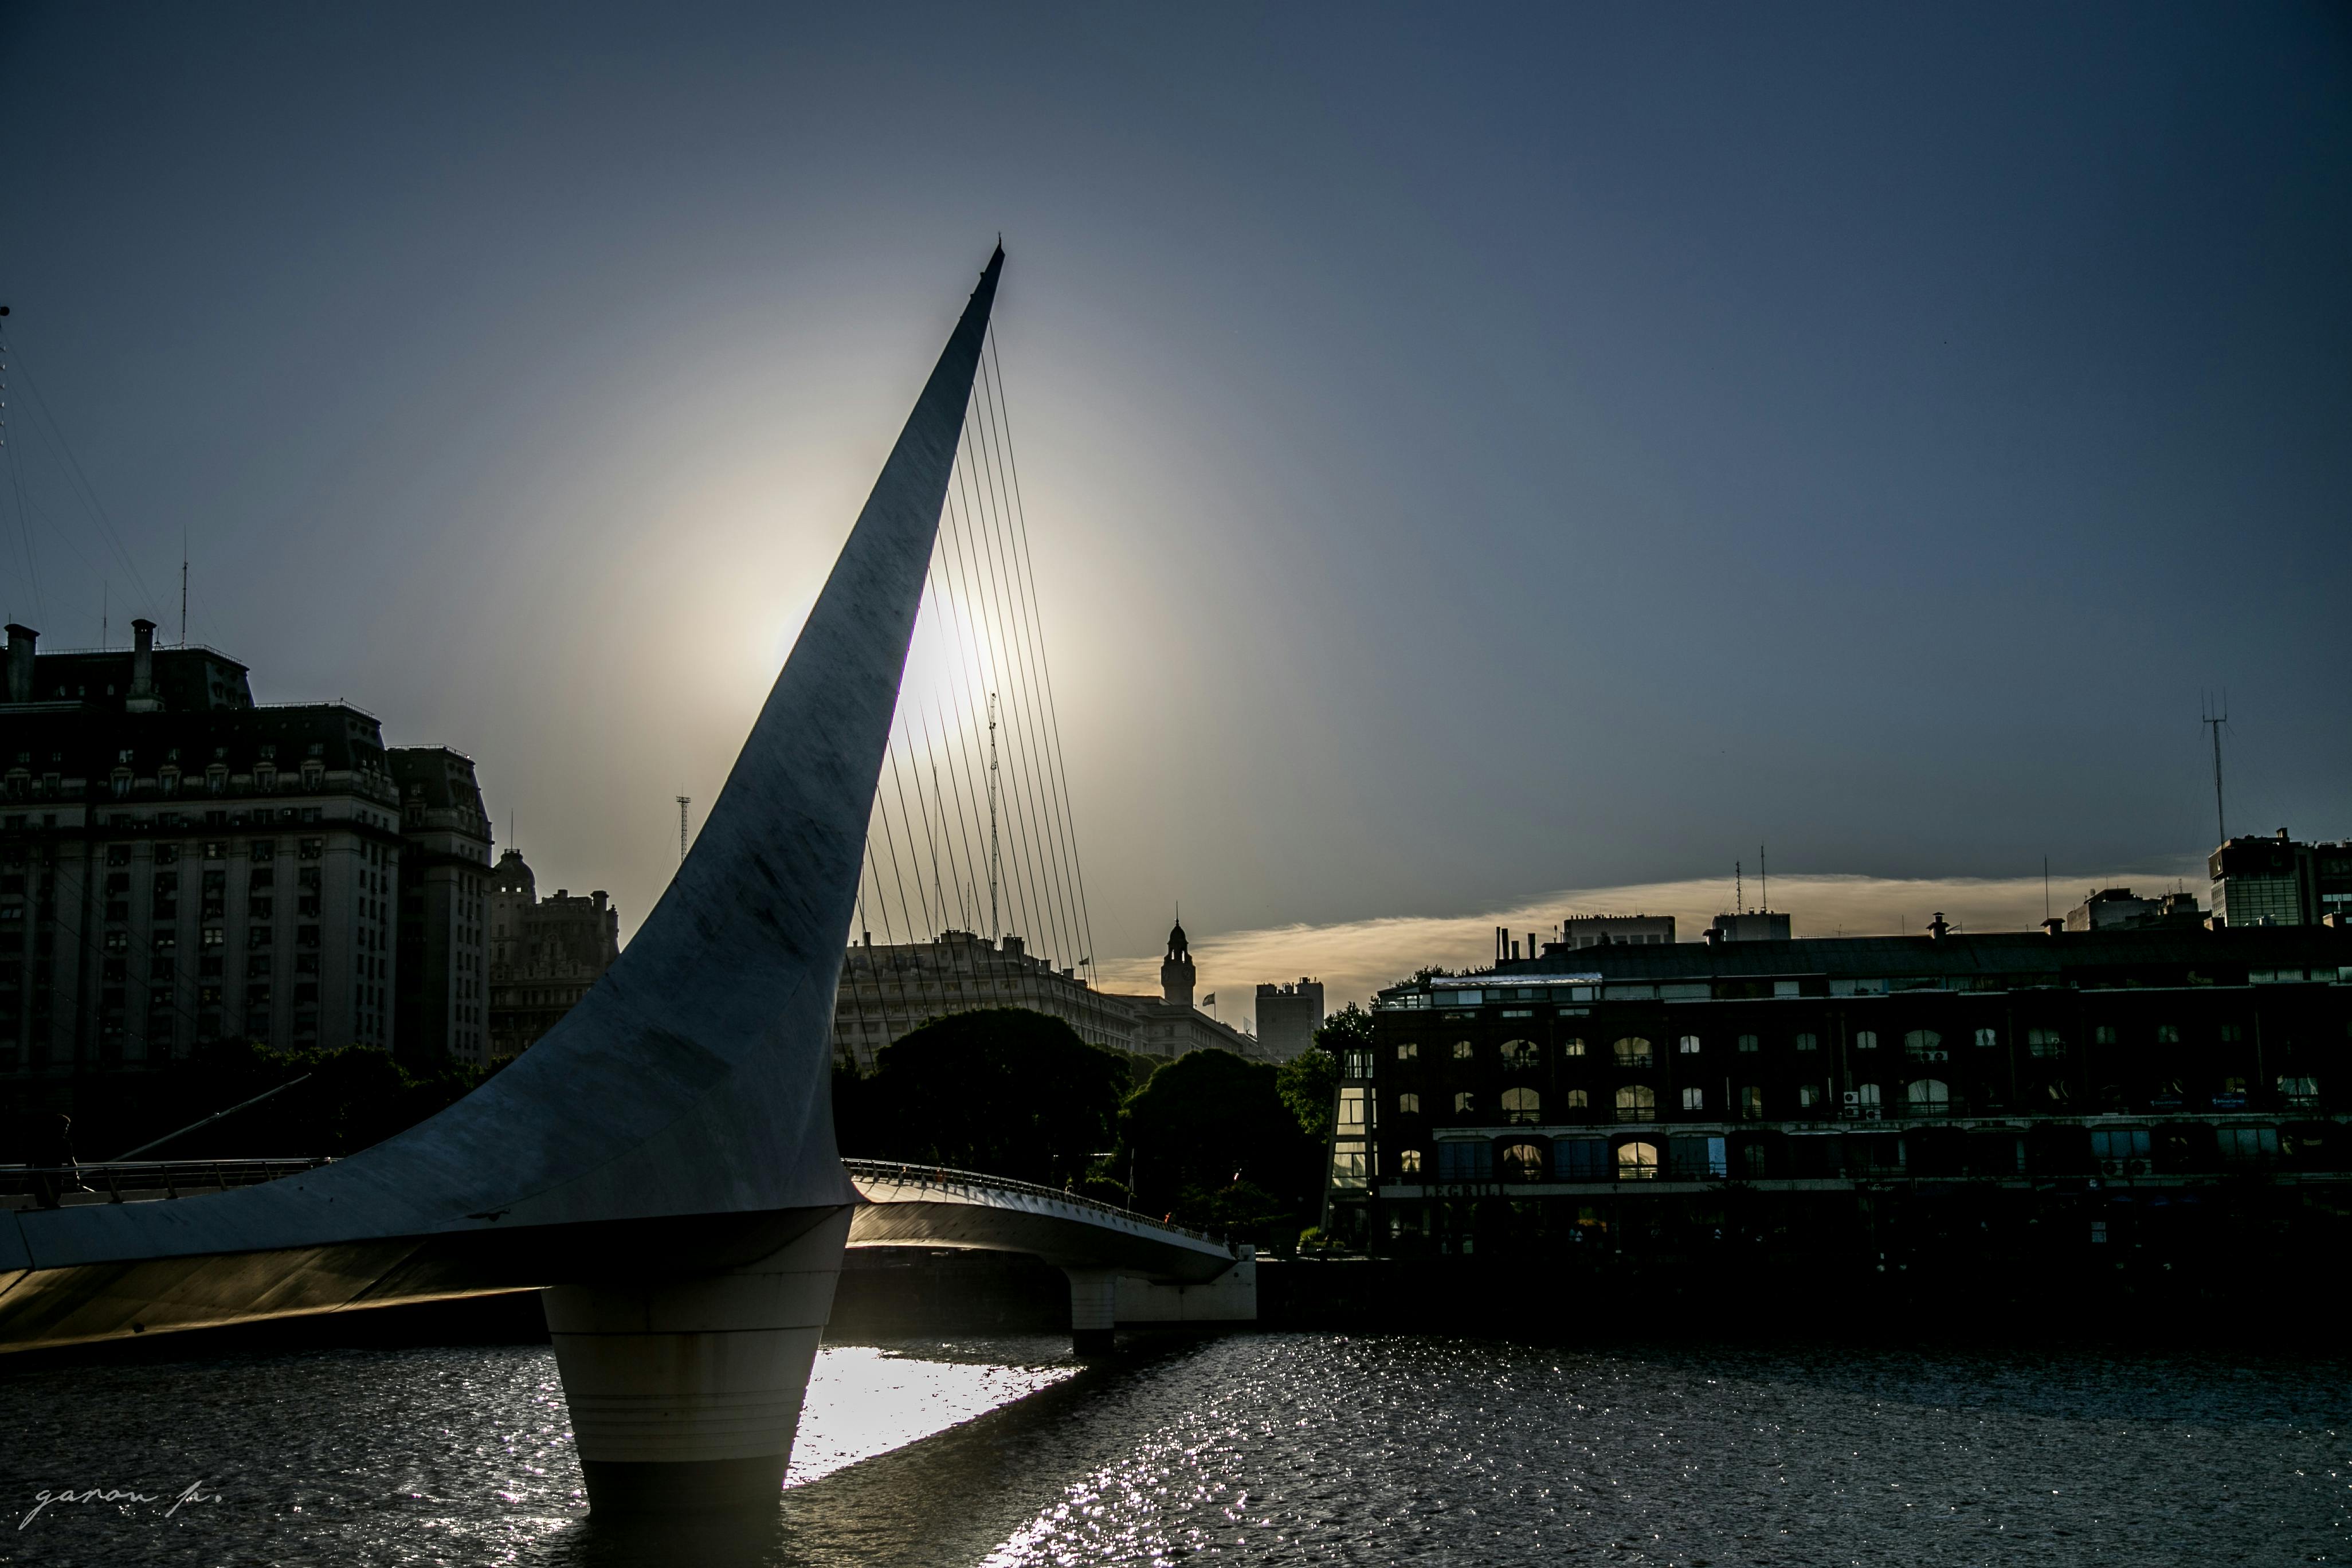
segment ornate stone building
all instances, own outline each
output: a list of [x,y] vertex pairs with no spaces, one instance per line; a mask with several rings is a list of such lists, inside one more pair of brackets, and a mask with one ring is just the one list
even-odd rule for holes
[[576,897],[562,888],[544,900],[537,898],[533,873],[518,851],[510,848],[500,858],[489,878],[489,1057],[494,1060],[515,1057],[537,1040],[580,999],[619,955],[619,918],[604,889]]

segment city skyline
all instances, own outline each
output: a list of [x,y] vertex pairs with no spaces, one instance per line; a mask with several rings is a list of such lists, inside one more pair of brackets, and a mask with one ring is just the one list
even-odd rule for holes
[[[2340,837],[2348,736],[2326,648],[2347,579],[2347,100],[2341,26],[2315,13],[2078,12],[1993,33],[1955,19],[1817,15],[1781,26],[1514,13],[1433,39],[1410,15],[1373,14],[1342,37],[1292,17],[1180,30],[1130,16],[927,17],[922,42],[872,20],[723,14],[656,39],[586,19],[546,63],[531,15],[120,19],[25,8],[2,20],[15,221],[0,252],[16,375],[8,437],[27,488],[5,609],[64,648],[146,612],[174,633],[182,531],[193,554],[191,635],[254,667],[261,701],[355,701],[404,738],[473,755],[494,817],[551,877],[649,911],[676,862],[674,795],[708,799],[803,614],[955,279],[999,226],[1021,261],[1000,316],[1102,970],[1155,952],[1176,900],[1193,911],[1206,991],[1315,972],[1331,937],[1451,921],[1422,962],[1567,889],[1713,884],[1760,837],[1789,874],[1964,888],[2052,860],[2082,881],[2161,881],[2208,848],[2212,809],[2199,695],[2229,689],[2231,830]],[[1018,155],[943,167],[936,150],[976,135]]]

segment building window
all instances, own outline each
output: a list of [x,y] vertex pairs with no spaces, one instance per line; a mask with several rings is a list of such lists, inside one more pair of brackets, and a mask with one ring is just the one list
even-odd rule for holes
[[1501,1107],[1506,1123],[1533,1125],[1541,1121],[1541,1100],[1539,1091],[1531,1088],[1519,1087],[1506,1089],[1501,1096]]
[[2064,1054],[2064,1044],[2061,1031],[2051,1028],[2030,1028],[2027,1032],[2027,1044],[2030,1055],[2036,1058],[2063,1058]]
[[2275,1160],[2278,1151],[2278,1134],[2274,1128],[2217,1128],[2218,1152],[2223,1163],[2232,1165],[2252,1165],[2266,1164]]
[[1755,1053],[1760,1050],[1760,1043],[1758,1036],[1751,1034],[1739,1034],[1737,1040],[1737,1049],[1742,1053]]
[[1412,1092],[1404,1092],[1398,1094],[1396,1103],[1398,1113],[1402,1115],[1414,1115],[1419,1113],[1421,1109],[1419,1094]]
[[1801,1032],[1795,1037],[1795,1049],[1801,1052],[1810,1052],[1819,1050],[1819,1037],[1817,1034],[1810,1032]]
[[1681,1101],[1682,1109],[1686,1111],[1700,1111],[1705,1109],[1703,1089],[1696,1086],[1684,1088],[1681,1091]]
[[2094,1026],[2094,1044],[2100,1046],[2112,1046],[2116,1044],[2117,1037],[2116,1026],[2112,1025],[2098,1025]]
[[1475,1110],[1475,1095],[1469,1091],[1458,1091],[1454,1096],[1453,1108],[1455,1114],[1467,1114]]
[[1820,1086],[1809,1083],[1799,1086],[1797,1093],[1800,1108],[1810,1109],[1818,1106],[1821,1092]]
[[1857,1031],[1854,1039],[1854,1048],[1858,1051],[1866,1051],[1874,1050],[1878,1046],[1878,1037],[1875,1031],[1868,1030]]
[[1589,1110],[1589,1095],[1587,1090],[1580,1089],[1567,1090],[1565,1097],[1565,1105],[1570,1111],[1583,1111]]
[[1570,1037],[1560,1047],[1561,1054],[1570,1057],[1583,1057],[1586,1053],[1586,1043],[1581,1037]]
[[1678,1047],[1679,1054],[1699,1054],[1701,1047],[1700,1037],[1695,1035],[1684,1035],[1679,1037]]
[[1406,1149],[1397,1152],[1399,1173],[1404,1175],[1418,1175],[1422,1169],[1423,1155],[1421,1150]]
[[1437,1144],[1437,1179],[1442,1182],[1455,1181],[1487,1181],[1493,1178],[1493,1145],[1484,1141],[1452,1141]]
[[1332,1150],[1331,1184],[1336,1188],[1362,1188],[1368,1186],[1368,1162],[1364,1144],[1360,1142],[1336,1142]]
[[1338,1125],[1342,1135],[1353,1134],[1360,1135],[1367,1125],[1368,1091],[1360,1087],[1345,1087],[1339,1091]]
[[[2224,1043],[2238,1043],[2243,1040],[2243,1026],[2236,1023],[2225,1023],[2220,1026],[2218,1038]],[[110,852],[110,864],[115,863],[111,858],[111,852]]]
[[1907,1110],[1915,1117],[1940,1116],[1948,1113],[1950,1107],[1950,1094],[1948,1087],[1943,1080],[1930,1079],[1911,1081],[1906,1088]]
[[1500,1048],[1501,1058],[1507,1067],[1531,1067],[1536,1065],[1538,1058],[1538,1048],[1532,1042],[1523,1039],[1512,1039],[1503,1043]]
[[1396,1059],[1401,1061],[1418,1059],[1418,1043],[1401,1043],[1396,1047]]
[[1727,1175],[1727,1142],[1722,1136],[1674,1137],[1668,1141],[1668,1173],[1672,1178],[1683,1180],[1722,1179]]
[[1980,1049],[1995,1048],[1998,1045],[1998,1031],[1990,1027],[1979,1027],[1974,1032],[1974,1045]]
[[1616,1174],[1619,1181],[1654,1180],[1658,1173],[1658,1151],[1655,1144],[1645,1142],[1629,1142],[1619,1146],[1616,1152]]
[[1615,1097],[1615,1120],[1621,1122],[1646,1122],[1655,1121],[1655,1101],[1654,1089],[1645,1085],[1626,1085],[1618,1089]]
[[1880,1087],[1874,1083],[1863,1083],[1853,1093],[1853,1106],[1855,1114],[1864,1119],[1875,1119],[1881,1114],[1882,1103]]
[[1474,1048],[1471,1041],[1462,1040],[1454,1042],[1452,1055],[1456,1059],[1470,1059],[1474,1055]]
[[1616,1063],[1622,1067],[1646,1068],[1652,1065],[1651,1043],[1646,1037],[1628,1037],[1616,1039],[1613,1048]]
[[1761,1086],[1744,1086],[1740,1091],[1741,1114],[1744,1120],[1760,1120],[1764,1114],[1764,1094]]
[[1503,1178],[1507,1181],[1530,1183],[1542,1181],[1545,1173],[1545,1163],[1543,1150],[1537,1143],[1525,1142],[1507,1144],[1502,1148],[1500,1157]]
[[2317,1079],[2310,1077],[2283,1077],[2277,1079],[2278,1091],[2286,1106],[2295,1109],[2314,1109],[2319,1104]]
[[1906,1032],[1904,1038],[1906,1055],[1911,1060],[1938,1062],[1948,1060],[1948,1053],[1942,1045],[1942,1037],[1937,1031],[1922,1029]]

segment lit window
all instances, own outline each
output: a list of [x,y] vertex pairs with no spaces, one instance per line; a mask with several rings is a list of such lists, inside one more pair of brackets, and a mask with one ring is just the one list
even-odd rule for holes
[[1741,1113],[1744,1119],[1754,1120],[1761,1119],[1764,1113],[1764,1095],[1761,1086],[1745,1086],[1740,1092]]
[[1396,1047],[1396,1058],[1401,1061],[1418,1059],[1418,1043],[1401,1043]]
[[1905,1049],[1909,1059],[1922,1061],[1942,1061],[1948,1059],[1948,1055],[1942,1044],[1942,1037],[1937,1031],[1922,1029],[1906,1032],[1905,1036]]
[[1681,1091],[1681,1108],[1686,1111],[1696,1111],[1704,1110],[1704,1094],[1702,1089],[1696,1087],[1685,1087]]
[[1628,1085],[1620,1088],[1615,1094],[1615,1119],[1622,1122],[1655,1121],[1655,1104],[1654,1089],[1645,1085]]
[[1943,1081],[1930,1079],[1912,1081],[1906,1088],[1907,1109],[1910,1114],[1916,1116],[1940,1116],[1948,1113],[1950,1107],[1949,1087]]
[[1368,1161],[1364,1144],[1360,1142],[1334,1143],[1331,1170],[1331,1185],[1342,1188],[1360,1188],[1368,1186]]
[[1422,1171],[1422,1151],[1407,1149],[1398,1152],[1399,1173],[1406,1175],[1417,1175]]
[[2038,1058],[2053,1058],[2064,1056],[2064,1045],[2062,1033],[2056,1029],[2045,1028],[2030,1028],[2027,1032],[2027,1044],[2030,1055]]
[[1737,1048],[1741,1053],[1756,1053],[1761,1048],[1759,1037],[1753,1034],[1742,1034],[1738,1037]]
[[1651,1042],[1647,1038],[1637,1037],[1617,1038],[1613,1047],[1616,1062],[1622,1067],[1649,1067],[1652,1062]]
[[1411,1092],[1398,1094],[1397,1100],[1398,1113],[1406,1115],[1418,1114],[1421,1109],[1419,1094]]
[[2116,1043],[2117,1038],[2116,1026],[2112,1025],[2098,1025],[2094,1027],[2094,1044],[2103,1046],[2111,1046]]
[[1798,1091],[1798,1101],[1801,1108],[1810,1109],[1818,1105],[1821,1092],[1819,1086],[1811,1084],[1800,1085]]
[[1469,1091],[1459,1091],[1454,1096],[1453,1108],[1457,1114],[1472,1112],[1475,1109],[1475,1095]]
[[1616,1152],[1618,1180],[1622,1181],[1656,1179],[1658,1168],[1658,1150],[1653,1142],[1633,1142],[1620,1145]]
[[1534,1124],[1541,1121],[1541,1103],[1539,1092],[1534,1089],[1522,1087],[1506,1089],[1501,1096],[1501,1106],[1506,1122],[1512,1124]]
[[1978,1048],[1995,1048],[1998,1045],[1998,1031],[1990,1027],[1979,1027],[1974,1031],[1974,1043]]
[[1345,1087],[1339,1090],[1338,1109],[1338,1124],[1341,1133],[1360,1135],[1368,1121],[1368,1091],[1361,1087]]
[[1581,1037],[1571,1037],[1564,1042],[1560,1047],[1563,1055],[1570,1057],[1583,1057],[1586,1053],[1586,1043]]
[[2308,1077],[2282,1077],[2277,1081],[2277,1088],[2286,1105],[2292,1108],[2307,1109],[2315,1107],[2318,1103],[2317,1079]]
[[1500,1153],[1503,1176],[1507,1181],[1537,1182],[1543,1180],[1545,1163],[1543,1152],[1538,1144],[1530,1142],[1520,1142],[1505,1145]]
[[1522,1038],[1507,1041],[1500,1047],[1501,1057],[1506,1066],[1533,1066],[1538,1058],[1538,1047],[1531,1042]]
[[1882,1103],[1880,1087],[1874,1082],[1858,1085],[1853,1093],[1853,1103],[1856,1113],[1864,1118],[1875,1119],[1880,1113]]
[[1684,1035],[1679,1037],[1678,1047],[1679,1054],[1698,1054],[1701,1049],[1700,1037],[1695,1035]]
[[1465,1039],[1454,1043],[1453,1055],[1455,1059],[1470,1059],[1474,1054],[1473,1044]]
[[1568,1109],[1573,1110],[1583,1110],[1589,1109],[1589,1096],[1587,1091],[1580,1089],[1568,1090],[1564,1100]]
[[1819,1037],[1817,1034],[1806,1032],[1797,1034],[1795,1040],[1795,1049],[1801,1052],[1816,1051],[1819,1047]]
[[1875,1031],[1868,1030],[1857,1031],[1854,1043],[1855,1049],[1860,1051],[1874,1050],[1878,1045],[1878,1038]]

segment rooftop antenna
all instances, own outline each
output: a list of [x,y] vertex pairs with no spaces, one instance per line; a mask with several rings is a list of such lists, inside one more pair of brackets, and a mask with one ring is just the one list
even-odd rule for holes
[[1746,913],[1744,902],[1744,868],[1742,863],[1735,859],[1735,892],[1734,913]]
[[2046,855],[2042,858],[2042,879],[2044,883],[2045,923],[2051,917],[2051,902],[2049,868],[2048,858]]
[[1769,872],[1763,845],[1759,844],[1759,873],[1761,907],[1759,912],[1769,912]]
[[2211,731],[2217,819],[2217,843],[2226,843],[2228,838],[2223,805],[2222,762],[2220,737],[2221,728],[2228,721],[2225,689],[2221,694],[2218,707],[2210,699],[2201,704],[2201,722]]
[[110,585],[102,581],[101,593],[101,651],[109,647],[110,636]]
[[688,811],[691,796],[681,794],[675,798],[679,810],[679,837],[681,864],[687,856],[688,844]]
[[188,541],[187,531],[184,525],[184,541],[180,613],[180,644],[184,648],[188,643]]

